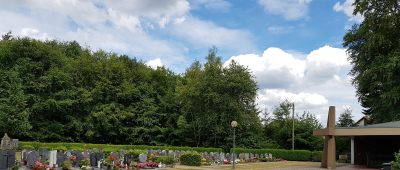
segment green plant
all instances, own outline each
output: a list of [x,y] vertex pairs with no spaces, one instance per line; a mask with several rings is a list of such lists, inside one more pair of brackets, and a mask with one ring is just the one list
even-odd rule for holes
[[18,165],[14,165],[11,169],[12,170],[18,170],[19,168],[19,166]]
[[168,166],[172,166],[172,168],[175,164],[175,161],[173,157],[171,156],[166,156],[164,159],[164,163]]
[[322,161],[322,157],[323,151],[313,151],[311,154],[311,161],[317,162],[321,162]]
[[52,149],[57,150],[65,150],[63,151],[69,150],[64,146],[58,146]]
[[68,159],[67,161],[62,162],[60,165],[62,169],[68,169],[72,167],[71,163]]
[[147,152],[143,150],[131,150],[126,153],[126,154],[130,153],[134,153],[134,160],[135,162],[139,162],[139,155],[143,153],[143,154],[147,154]]
[[400,169],[400,149],[398,153],[395,152],[394,154],[395,156],[395,161],[390,162],[392,163],[392,167],[396,169]]
[[112,168],[115,170],[118,170],[119,168],[120,167],[116,166]]
[[34,147],[31,145],[24,145],[23,148],[24,149],[34,150]]
[[185,153],[180,156],[180,160],[182,165],[196,166],[200,166],[201,164],[201,159],[202,155],[197,153]]

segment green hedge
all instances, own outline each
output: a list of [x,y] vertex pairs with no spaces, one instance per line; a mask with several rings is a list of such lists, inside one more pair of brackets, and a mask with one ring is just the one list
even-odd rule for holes
[[[236,154],[245,153],[262,154],[269,153],[267,154],[272,154],[273,157],[278,158],[279,158],[290,161],[319,161],[319,163],[322,159],[322,151],[316,151],[312,152],[307,150],[294,150],[274,149],[251,149],[235,148],[235,152]],[[233,149],[231,149],[230,153],[233,153]],[[314,158],[316,154],[317,158]]]
[[152,156],[151,160],[154,162],[158,162],[157,163],[161,162],[168,165],[175,165],[175,161],[173,157],[171,156]]
[[201,161],[202,155],[198,153],[186,153],[181,155],[180,156],[180,162],[182,165],[197,166],[201,166]]
[[132,153],[130,152],[134,153],[134,162],[139,162],[139,155],[143,153],[146,154],[147,154],[147,152],[143,150],[131,150],[129,151],[125,154]]
[[313,151],[311,157],[311,161],[317,162],[321,162],[322,160],[323,151]]
[[161,150],[172,150],[187,151],[208,152],[222,152],[222,148],[213,148],[191,147],[186,147],[164,146],[158,146],[136,145],[118,145],[100,144],[96,144],[74,143],[51,143],[29,142],[24,142],[20,141],[19,146],[17,150],[23,150],[25,145],[31,145],[33,146],[35,150],[39,150],[39,148],[44,147],[51,148],[55,148],[60,146],[64,146],[68,149],[73,148],[82,148],[91,150],[94,148],[104,149],[107,148],[111,148],[117,151],[121,149],[127,150],[131,149],[148,150],[152,150],[150,149],[156,150],[160,149]]

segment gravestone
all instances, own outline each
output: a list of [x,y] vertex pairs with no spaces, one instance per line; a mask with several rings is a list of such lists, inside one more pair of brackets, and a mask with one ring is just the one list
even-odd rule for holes
[[97,152],[101,152],[103,150],[98,148],[93,148],[93,150]]
[[84,151],[83,153],[82,151],[83,159],[90,159],[90,153],[88,151]]
[[50,154],[50,152],[46,149],[44,148],[39,151],[39,156],[40,154],[41,158],[40,160],[43,162],[49,160]]
[[67,155],[63,153],[57,152],[57,156],[56,163],[58,166],[59,168],[60,166],[60,164],[66,160],[64,159],[68,159],[68,157],[66,156]]
[[213,157],[214,161],[220,160],[219,159],[219,153],[217,152],[215,153],[214,154],[214,159]]
[[245,160],[251,159],[249,157],[249,154],[247,153],[245,153]]
[[204,153],[204,157],[208,163],[209,160],[209,156],[207,152]]
[[[121,149],[120,152],[120,158],[124,158],[125,153],[126,155],[127,150],[125,150]],[[147,154],[147,151],[146,152]]]
[[244,154],[242,153],[240,154],[239,155],[239,159],[243,161],[244,157]]
[[124,164],[128,164],[129,166],[130,162],[132,162],[134,159],[134,153],[132,152],[130,152],[124,155]]
[[161,156],[167,156],[167,154],[165,150],[163,150],[162,149]]
[[268,153],[265,153],[265,158],[269,158],[269,157]]
[[29,167],[29,168],[34,165],[35,165],[36,162],[39,161],[39,153],[36,151],[32,151],[28,153],[27,156],[27,167]]
[[147,155],[142,153],[142,154],[139,155],[139,160],[141,163],[145,163],[147,159]]
[[67,151],[64,153],[67,158],[68,158],[72,155],[70,151]]
[[225,159],[225,156],[223,152],[221,152],[219,156],[220,163],[221,161],[222,163]]
[[146,150],[147,155],[151,155],[150,152],[150,150],[144,149],[145,152]]
[[257,154],[253,155],[257,158],[259,158],[259,155]]
[[76,165],[79,165],[79,162],[80,164],[83,159],[83,154],[81,152],[77,151],[72,151],[71,154],[75,156],[76,156]]
[[26,157],[28,150],[24,149],[21,153],[21,160],[24,161],[22,160],[26,159]]
[[[5,151],[0,151],[0,169],[6,169],[10,168],[14,165],[15,159],[15,151],[11,151],[3,150]],[[30,169],[30,166],[29,167]]]
[[273,158],[271,152],[269,155],[270,160],[271,159]]
[[151,153],[149,155],[153,156],[154,154],[154,150],[152,148],[149,152]]
[[159,151],[155,151],[154,155],[156,156],[160,156],[160,152]]
[[179,157],[180,156],[180,152],[177,150],[175,150],[175,155]]
[[264,158],[263,154],[260,154],[260,158]]
[[233,159],[234,161],[238,158],[236,153],[234,154],[233,155]]
[[254,158],[254,154],[252,153],[250,153],[250,159],[253,159]]
[[49,165],[53,167],[54,164],[56,164],[57,158],[57,151],[55,150],[51,150],[53,151],[49,151]]
[[98,153],[94,152],[90,154],[90,165],[93,167],[97,167],[99,166],[98,161],[101,161],[99,160],[103,159],[104,156],[103,153],[99,152],[101,153]]
[[118,152],[111,152],[110,155],[114,154],[115,155],[114,160],[114,162],[117,162],[119,160],[119,156]]
[[169,150],[168,155],[169,156],[174,156],[174,151],[173,150]]
[[231,154],[229,153],[227,153],[226,156],[227,161],[231,161]]
[[181,153],[181,154],[185,154],[186,152],[182,150]]

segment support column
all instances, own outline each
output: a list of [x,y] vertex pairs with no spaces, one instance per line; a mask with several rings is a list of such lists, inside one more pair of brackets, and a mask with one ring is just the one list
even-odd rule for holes
[[352,137],[351,140],[351,164],[354,164],[354,153],[355,155],[354,150],[354,137]]
[[334,134],[335,120],[335,108],[334,106],[330,106],[328,116],[327,126],[325,129],[325,138],[323,151],[323,155],[321,165],[322,168],[336,169],[336,155],[335,138]]

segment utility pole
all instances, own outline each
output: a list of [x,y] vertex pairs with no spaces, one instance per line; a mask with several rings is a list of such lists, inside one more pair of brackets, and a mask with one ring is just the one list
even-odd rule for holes
[[292,119],[293,123],[292,128],[292,150],[294,150],[294,110],[295,108],[294,103],[293,101],[293,105],[292,109],[293,115]]

